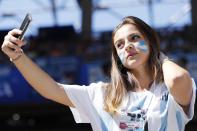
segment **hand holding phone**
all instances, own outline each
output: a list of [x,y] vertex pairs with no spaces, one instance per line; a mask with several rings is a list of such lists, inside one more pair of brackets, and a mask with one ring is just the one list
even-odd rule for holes
[[21,47],[23,44],[23,42],[16,39],[13,39],[13,36],[21,40],[22,40],[23,37],[29,25],[32,20],[31,15],[29,14],[27,14],[20,27],[20,30],[22,30],[22,33],[20,35],[16,35],[14,34],[19,34],[18,30],[12,29],[14,30],[9,31],[7,35],[4,38],[3,44],[1,46],[2,51],[11,59],[9,60],[13,62],[21,57],[23,53],[23,49],[22,51]]
[[22,30],[21,36],[20,34],[18,37],[18,39],[22,40],[27,29],[29,25],[32,20],[32,18],[30,14],[29,13],[27,14],[26,15],[19,29]]

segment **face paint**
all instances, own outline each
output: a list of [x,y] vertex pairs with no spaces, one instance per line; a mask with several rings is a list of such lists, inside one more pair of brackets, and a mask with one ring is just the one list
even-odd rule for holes
[[124,52],[123,51],[119,53],[119,57],[123,65],[125,61]]
[[137,42],[136,46],[135,44],[136,48],[137,48],[143,52],[147,53],[146,52],[148,51],[148,47],[144,40],[140,40],[142,41]]
[[[136,48],[145,53],[148,52],[148,47],[144,40],[140,40],[142,41],[136,42],[136,44],[134,44]],[[126,61],[126,59],[124,54],[125,52],[124,51],[120,51],[118,54],[119,57],[123,65]]]

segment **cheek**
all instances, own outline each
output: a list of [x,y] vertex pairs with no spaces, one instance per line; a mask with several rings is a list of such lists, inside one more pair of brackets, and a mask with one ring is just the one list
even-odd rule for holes
[[119,52],[118,55],[123,65],[125,62],[124,52],[122,51],[123,52]]
[[148,45],[144,42],[146,41],[141,41],[137,42],[137,44],[135,46],[136,48],[145,53],[149,52],[148,51]]

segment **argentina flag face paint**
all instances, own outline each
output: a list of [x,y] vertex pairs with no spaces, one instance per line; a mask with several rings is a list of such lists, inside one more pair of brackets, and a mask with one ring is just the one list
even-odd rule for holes
[[[127,44],[132,44],[132,47],[133,45],[135,49],[133,50],[138,50],[140,52],[144,53],[148,53],[149,49],[149,48],[145,41],[143,40],[139,40],[141,41],[138,41],[134,43],[131,42]],[[127,59],[125,56],[125,52],[126,51],[122,50],[118,52],[118,55],[123,65],[126,63],[126,59]]]
[[135,47],[141,51],[145,53],[149,52],[148,51],[148,45],[144,42],[146,41],[143,40],[136,42]]
[[122,51],[119,53],[119,57],[123,65],[126,61],[124,54],[124,51]]
[[[140,40],[140,41],[134,43],[130,43],[128,44],[132,44],[136,47],[135,48],[144,53],[147,53],[149,49],[148,46],[144,40]],[[120,59],[123,65],[126,61],[125,54],[125,53],[122,49],[118,54]]]

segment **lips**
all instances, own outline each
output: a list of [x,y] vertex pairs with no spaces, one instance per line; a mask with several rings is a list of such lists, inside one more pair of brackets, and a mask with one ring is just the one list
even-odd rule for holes
[[131,56],[132,57],[138,53],[136,52],[130,52],[129,54],[128,52],[127,58]]

